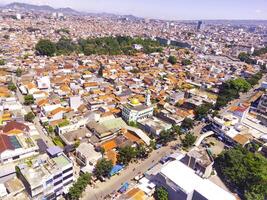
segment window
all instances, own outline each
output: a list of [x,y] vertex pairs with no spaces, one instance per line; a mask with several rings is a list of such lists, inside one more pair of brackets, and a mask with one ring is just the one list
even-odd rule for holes
[[57,174],[59,175],[55,175],[54,178],[55,179],[56,179],[62,176],[62,174]]
[[58,185],[62,183],[62,180],[56,182],[55,181],[54,186]]
[[72,168],[69,168],[63,171],[63,173],[66,173],[72,170],[74,168],[70,167]]
[[69,174],[71,175],[67,175],[67,176],[63,178],[63,180],[67,180],[69,178],[73,176],[73,174]]

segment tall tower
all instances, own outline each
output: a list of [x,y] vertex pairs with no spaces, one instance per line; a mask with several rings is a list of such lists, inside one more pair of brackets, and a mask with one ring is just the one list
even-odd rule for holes
[[146,97],[145,95],[146,100],[146,104],[147,106],[151,106],[151,94],[150,90],[147,90],[146,93]]

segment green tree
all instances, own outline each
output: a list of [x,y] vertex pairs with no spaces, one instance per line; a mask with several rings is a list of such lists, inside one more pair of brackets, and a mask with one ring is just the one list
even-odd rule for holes
[[260,154],[251,152],[244,148],[240,146],[236,146],[235,148],[227,150],[220,154],[215,160],[215,166],[217,171],[226,184],[230,186],[234,189],[239,191],[243,195],[245,200],[260,199],[264,199],[267,195],[267,159]]
[[130,146],[126,146],[121,148],[118,150],[118,163],[125,164],[123,165],[128,165],[131,161],[132,159],[136,158],[137,153],[135,148]]
[[239,92],[245,92],[249,91],[250,88],[251,90],[251,86],[245,79],[241,78],[236,78],[238,79],[230,80],[229,84],[230,82],[231,87],[235,89]]
[[168,200],[168,194],[167,190],[162,187],[157,187],[155,193],[155,199],[158,200]]
[[177,61],[176,57],[172,56],[169,56],[168,61],[169,63],[173,65],[177,63]]
[[182,62],[181,62],[183,66],[191,65],[192,64],[191,60],[187,59],[183,59]]
[[212,104],[208,103],[206,103],[202,104],[201,106],[199,106],[195,109],[196,119],[200,119],[207,116],[207,115],[210,111],[212,107]]
[[175,140],[176,136],[176,133],[171,131],[172,130],[166,130],[162,131],[159,135],[158,139],[158,143],[159,143],[163,145],[166,145],[170,142],[174,140]]
[[104,177],[108,177],[111,170],[113,166],[112,163],[112,161],[105,159],[107,158],[102,158],[102,159],[98,161],[95,167],[94,173],[97,178]]
[[53,56],[55,54],[56,50],[56,45],[51,41],[47,39],[41,39],[36,45],[36,47],[35,47],[38,54],[44,56]]
[[138,146],[137,144],[136,153],[136,157],[140,159],[142,159],[147,158],[149,154],[148,153],[147,149],[144,144],[139,144]]
[[8,85],[8,89],[14,92],[15,92],[17,88],[15,84],[12,82],[11,81]]
[[16,76],[19,77],[21,77],[22,73],[22,72],[21,68],[17,68],[16,72]]
[[34,99],[33,95],[26,95],[24,98],[24,104],[26,105],[30,105],[34,103]]
[[103,157],[105,153],[105,149],[102,147],[100,147],[100,152],[102,156]]
[[78,178],[76,184],[75,182],[69,190],[69,194],[68,192],[67,199],[70,200],[78,200],[81,196],[82,194],[85,190],[88,184],[90,184],[91,180],[91,174],[87,173],[83,174]]
[[188,129],[192,129],[194,125],[194,121],[193,120],[189,118],[185,118],[182,122],[181,127],[184,128]]
[[56,50],[58,55],[64,54],[62,55],[68,55],[73,52],[77,49],[76,45],[72,40],[65,37],[61,37],[63,38],[60,38],[58,42],[56,44]]
[[52,134],[54,132],[54,128],[50,125],[51,126],[48,126],[47,130],[49,134]]
[[98,75],[99,77],[103,77],[103,75],[104,65],[101,64],[98,71]]
[[35,117],[35,115],[31,112],[27,113],[24,117],[24,120],[29,122],[33,122],[33,120]]
[[191,146],[195,143],[197,137],[192,134],[193,133],[189,133],[185,135],[184,139],[182,139],[182,143],[183,147],[187,148]]
[[5,65],[5,60],[1,59],[0,60],[0,66]]

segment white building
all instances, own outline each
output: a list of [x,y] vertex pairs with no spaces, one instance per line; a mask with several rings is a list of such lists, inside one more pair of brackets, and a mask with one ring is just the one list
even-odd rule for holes
[[132,122],[131,121],[135,122],[142,119],[153,116],[153,111],[154,109],[152,105],[151,106],[150,95],[151,95],[149,91],[146,94],[146,100],[145,104],[141,104],[138,99],[133,98],[130,102],[123,106],[122,115],[123,119],[128,122]]
[[158,186],[162,186],[168,191],[169,195],[169,200],[227,200],[236,200],[235,196],[221,188],[207,179],[203,179],[197,175],[196,175],[194,170],[185,165],[181,162],[177,160],[170,162],[163,166],[159,173],[156,176],[154,181]]
[[76,160],[78,164],[82,166],[81,170],[84,172],[87,172],[92,173],[95,165],[96,165],[97,161],[102,158],[102,154],[98,152],[95,151],[94,146],[88,143],[81,143],[77,149],[76,150]]
[[71,186],[73,182],[73,164],[63,153],[53,158],[49,158],[47,154],[41,155],[38,159],[34,161],[32,166],[25,169],[21,169],[19,173],[20,173],[20,178],[24,185],[26,190],[29,194],[32,199],[59,199],[62,194],[66,194]]
[[43,77],[39,77],[37,80],[37,85],[38,89],[42,89],[43,90],[52,88],[51,87],[50,78],[49,76],[45,76]]
[[77,110],[82,104],[81,96],[73,96],[69,98],[69,104],[72,110],[73,109],[74,111],[78,111]]

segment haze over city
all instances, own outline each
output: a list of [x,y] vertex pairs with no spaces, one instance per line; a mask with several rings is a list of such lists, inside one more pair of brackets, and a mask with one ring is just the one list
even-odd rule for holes
[[[206,19],[240,19],[238,20],[250,19],[267,20],[267,0],[193,0],[123,0],[53,0],[17,0],[16,2],[30,3],[40,5],[48,5],[56,7],[70,7],[79,11],[98,12],[105,12],[117,14],[131,14],[143,17],[163,19],[183,20]],[[1,0],[0,4],[5,4],[15,2],[11,0]]]

